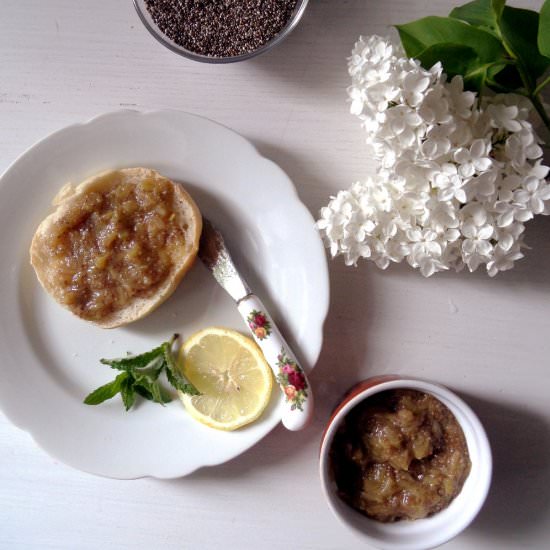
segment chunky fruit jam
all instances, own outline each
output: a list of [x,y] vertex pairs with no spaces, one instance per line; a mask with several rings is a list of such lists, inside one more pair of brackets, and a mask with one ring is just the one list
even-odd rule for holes
[[385,391],[368,398],[352,410],[345,418],[334,439],[331,449],[331,466],[340,497],[354,508],[371,518],[384,522],[428,517],[444,509],[459,493],[469,473],[471,465],[467,446],[463,431],[449,409],[433,396],[422,392],[407,389]]

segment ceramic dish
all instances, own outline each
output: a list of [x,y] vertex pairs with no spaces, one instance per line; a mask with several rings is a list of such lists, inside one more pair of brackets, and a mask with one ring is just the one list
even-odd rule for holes
[[328,278],[325,254],[310,213],[300,201],[291,182],[279,167],[259,154],[251,144],[233,131],[203,118],[176,111],[148,112],[118,111],[58,131],[30,148],[0,178],[0,256],[0,350],[0,406],[13,423],[31,433],[39,445],[56,458],[81,470],[116,478],[158,477],[171,478],[185,475],[200,467],[221,463],[239,455],[266,435],[280,420],[280,392],[274,392],[271,404],[258,422],[237,432],[225,433],[208,428],[191,419],[177,400],[164,407],[146,401],[127,414],[117,398],[94,408],[81,403],[88,392],[113,378],[113,371],[98,362],[101,357],[115,357],[152,348],[175,332],[188,336],[197,330],[214,324],[245,330],[235,305],[198,261],[171,298],[147,318],[119,329],[103,330],[78,319],[55,303],[39,286],[28,260],[29,243],[38,224],[50,210],[50,203],[59,188],[68,181],[76,182],[105,169],[145,165],[186,184],[204,214],[220,227],[245,278],[266,303],[307,369],[314,366],[321,348],[322,328],[328,306]]
[[[477,417],[467,404],[455,394],[441,385],[417,378],[392,376],[382,376],[369,379],[359,384],[350,391],[333,413],[322,439],[320,454],[320,473],[323,490],[332,511],[343,524],[362,537],[364,541],[373,546],[385,550],[419,550],[437,547],[456,536],[470,524],[481,508],[486,498],[490,485],[492,469],[492,458],[489,443],[484,429]],[[331,471],[329,454],[334,436],[345,416],[359,403],[376,393],[389,389],[413,389],[431,394],[444,404],[456,418],[464,433],[471,462],[471,469],[461,491],[447,508],[425,519],[384,523],[373,520],[361,514],[340,499]]]

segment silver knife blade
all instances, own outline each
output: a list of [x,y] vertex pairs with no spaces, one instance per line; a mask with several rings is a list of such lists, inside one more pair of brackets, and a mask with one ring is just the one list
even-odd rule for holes
[[212,273],[217,282],[225,289],[236,302],[240,301],[251,293],[250,289],[244,280],[239,274],[232,260],[221,233],[217,230],[209,220],[203,217],[203,227],[200,242],[198,255],[202,262]]
[[[284,403],[281,417],[284,426],[294,431],[304,428],[311,419],[313,414],[313,395],[307,377],[272,318],[259,298],[252,294],[246,283],[239,274],[226,247],[221,233],[207,220],[203,218],[203,229],[200,242],[198,255],[207,268],[211,271],[216,280],[232,297],[237,303],[237,308],[275,376],[284,397]],[[295,374],[299,376],[302,381],[302,389],[292,394],[287,393],[288,382],[282,377],[283,367],[292,369]],[[262,328],[263,332],[258,332],[258,328],[251,325],[251,314],[255,320],[258,315],[263,318]],[[265,328],[269,329],[268,333]]]

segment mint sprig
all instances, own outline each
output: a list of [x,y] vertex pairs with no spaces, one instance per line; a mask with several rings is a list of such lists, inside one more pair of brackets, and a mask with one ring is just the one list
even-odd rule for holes
[[134,405],[138,396],[163,405],[171,401],[171,397],[167,391],[160,383],[158,379],[161,373],[165,372],[167,379],[171,386],[180,391],[192,395],[199,395],[200,393],[195,386],[185,379],[178,368],[172,352],[172,346],[179,336],[175,334],[171,339],[150,351],[140,354],[118,359],[100,359],[101,363],[121,372],[114,380],[98,388],[92,392],[83,400],[86,405],[97,405],[120,394],[126,411],[130,410]]
[[123,383],[128,379],[128,373],[124,372],[119,375],[111,382],[99,387],[88,395],[83,403],[90,405],[97,405],[117,395],[122,389]]

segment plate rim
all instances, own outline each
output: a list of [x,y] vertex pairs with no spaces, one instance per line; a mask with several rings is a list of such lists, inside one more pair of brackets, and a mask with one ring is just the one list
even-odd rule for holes
[[[15,169],[30,154],[44,143],[64,133],[70,132],[93,124],[100,120],[118,116],[128,115],[141,117],[150,116],[164,116],[171,113],[205,122],[220,128],[236,137],[260,159],[273,165],[284,177],[286,193],[290,193],[299,208],[314,221],[313,215],[301,199],[294,183],[283,169],[278,164],[262,154],[257,148],[254,143],[232,128],[205,116],[173,108],[153,109],[122,108],[101,113],[83,121],[74,122],[53,131],[35,141],[17,156],[0,175],[0,195],[3,191],[5,184],[5,176]],[[53,459],[77,470],[101,477],[113,479],[139,479],[143,478],[166,479],[175,479],[189,475],[199,469],[219,465],[236,458],[256,445],[272,431],[280,422],[275,423],[266,432],[240,452],[229,458],[205,462],[177,475],[160,475],[156,473],[144,473],[140,475],[120,476],[94,471],[70,462],[56,455],[54,450],[49,447],[31,427],[15,418],[15,414],[0,399],[0,409],[12,425],[28,434],[36,445],[40,449]],[[318,361],[323,347],[324,329],[327,320],[330,304],[330,282],[328,264],[321,237],[319,234],[319,243],[323,258],[322,271],[317,274],[326,290],[318,301],[319,310],[318,347],[312,358],[310,369],[314,368]]]

